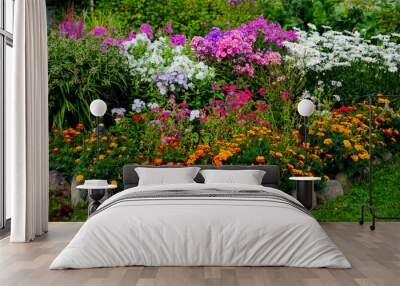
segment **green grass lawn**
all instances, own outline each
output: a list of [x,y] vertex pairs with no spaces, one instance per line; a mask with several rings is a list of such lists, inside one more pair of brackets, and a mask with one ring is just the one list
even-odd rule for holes
[[[377,210],[377,215],[381,217],[400,217],[400,158],[397,158],[393,163],[385,163],[378,166],[374,166],[373,177],[373,198],[374,204]],[[367,201],[368,197],[368,183],[367,185],[368,176],[365,177],[365,182],[357,186],[353,186],[352,190],[330,202],[328,202],[311,211],[317,220],[322,221],[358,221],[360,218],[360,206]],[[366,218],[366,220],[370,220],[370,216],[368,211]]]

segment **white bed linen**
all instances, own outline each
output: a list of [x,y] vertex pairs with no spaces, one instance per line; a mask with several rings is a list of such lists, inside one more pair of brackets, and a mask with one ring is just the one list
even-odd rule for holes
[[[351,268],[350,264],[327,235],[314,218],[289,205],[255,199],[209,198],[191,198],[183,200],[172,198],[121,202],[93,216],[86,222],[68,245],[51,264],[50,269],[106,267],[134,265],[159,266],[279,266]],[[261,186],[232,184],[195,184],[187,184],[156,186],[145,186],[132,188],[119,193],[107,200],[103,205],[129,192],[152,190],[200,190],[214,188],[229,190],[264,190],[280,194],[295,201],[292,197],[278,190]]]

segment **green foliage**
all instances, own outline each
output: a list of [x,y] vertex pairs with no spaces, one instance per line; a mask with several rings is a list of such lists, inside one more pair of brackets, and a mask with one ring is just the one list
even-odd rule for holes
[[255,18],[258,15],[262,14],[259,4],[251,1],[243,1],[243,3],[236,6],[232,6],[225,0],[168,0],[164,1],[152,0],[133,0],[111,1],[101,0],[97,2],[97,8],[92,18],[91,16],[92,21],[99,21],[96,19],[106,19],[103,14],[112,15],[113,23],[118,27],[124,27],[127,31],[138,27],[144,23],[148,23],[155,27],[164,26],[166,22],[171,22],[174,28],[174,33],[182,33],[189,36],[202,35],[206,34],[212,26],[227,27],[235,27],[242,23]]
[[110,108],[115,106],[128,105],[129,99],[129,95],[130,78],[127,63],[125,59],[117,48],[111,48],[106,51],[101,51],[100,46],[97,42],[88,40],[77,40],[50,35],[48,43],[49,47],[49,102],[50,126],[60,128],[68,126],[73,126],[79,122],[89,126],[93,125],[93,118],[90,114],[89,107],[91,101],[97,98],[104,99]]
[[[400,158],[396,157],[393,163],[374,166],[373,177],[373,196],[374,204],[378,212],[377,215],[384,217],[400,217],[400,189],[399,185],[400,177],[400,172],[398,171],[400,167]],[[368,187],[367,176],[364,176],[362,184],[353,187],[352,190],[330,202],[327,202],[311,212],[319,221],[358,221],[360,218],[360,211],[361,205],[367,202],[368,196]],[[367,218],[370,215],[366,212]]]
[[368,36],[380,33],[386,34],[388,33],[400,31],[400,2],[387,0],[323,0],[259,0],[259,4],[262,8],[263,14],[265,18],[281,23],[285,27],[292,27],[305,28],[308,23],[313,23],[318,27],[329,26],[336,30],[346,30],[351,31],[355,29],[359,30],[363,35]]

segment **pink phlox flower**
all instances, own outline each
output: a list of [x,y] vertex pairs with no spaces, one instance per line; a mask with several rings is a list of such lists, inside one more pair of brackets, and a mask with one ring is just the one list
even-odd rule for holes
[[145,33],[150,40],[153,40],[154,39],[153,30],[151,25],[147,23],[145,23],[141,25],[139,29],[140,29],[141,32]]

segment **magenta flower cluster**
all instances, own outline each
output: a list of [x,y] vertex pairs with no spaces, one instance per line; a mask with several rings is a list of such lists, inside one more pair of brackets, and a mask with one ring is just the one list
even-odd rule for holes
[[185,46],[186,44],[186,36],[181,34],[177,34],[175,35],[171,35],[170,38],[170,44],[173,46],[180,46],[178,45]]
[[59,26],[60,31],[61,35],[70,38],[78,40],[83,38],[84,34],[84,24],[82,19],[76,21],[73,19],[65,19]]
[[[227,60],[232,64],[235,70],[240,74],[247,74],[252,77],[254,74],[254,69],[256,65],[279,65],[281,62],[281,53],[272,50],[273,44],[281,49],[284,41],[297,41],[297,34],[293,31],[283,31],[280,25],[271,22],[267,23],[262,16],[259,19],[246,23],[235,29],[226,31],[222,31],[218,28],[213,28],[205,37],[197,36],[193,38],[190,44],[193,51],[195,51],[201,60],[208,60],[214,62],[221,62]],[[261,40],[264,44],[263,47],[257,47],[257,40]],[[264,47],[266,43],[271,47]]]
[[[91,29],[87,34],[87,38],[92,39],[97,39],[101,40],[102,51],[106,51],[110,47],[115,46],[119,47],[123,49],[125,42],[130,41],[136,38],[136,32],[131,32],[127,37],[121,36],[118,37],[119,34],[118,31],[110,31],[106,28],[101,26],[96,26]],[[78,40],[84,38],[84,24],[82,20],[75,21],[69,17],[62,22],[59,27],[61,35],[66,37],[71,38]],[[169,21],[165,26],[165,31],[169,39],[169,43],[173,46],[186,46],[187,42],[186,36],[182,34],[172,34],[172,25]],[[144,33],[150,40],[154,40],[155,36],[153,32],[153,27],[147,23],[143,23],[139,28],[140,32]],[[164,32],[162,27],[158,27],[157,32],[158,36],[163,36]]]

